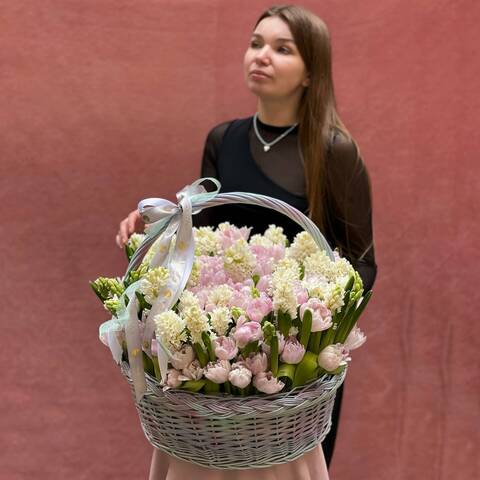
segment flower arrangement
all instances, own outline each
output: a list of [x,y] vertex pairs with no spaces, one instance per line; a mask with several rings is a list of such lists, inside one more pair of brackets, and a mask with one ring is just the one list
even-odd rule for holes
[[[356,324],[370,298],[371,292],[364,294],[362,280],[350,263],[335,252],[333,260],[319,248],[310,234],[305,231],[299,233],[290,245],[281,227],[270,225],[263,235],[257,234],[250,236],[250,229],[223,223],[216,229],[205,227],[193,229],[194,248],[193,261],[185,287],[171,308],[158,312],[152,307],[159,298],[171,295],[169,281],[172,273],[167,266],[152,266],[152,260],[160,256],[167,257],[174,248],[181,248],[179,237],[173,235],[169,244],[161,236],[151,245],[140,264],[121,278],[99,278],[90,284],[115,321],[128,304],[133,294],[129,287],[135,283],[135,309],[140,330],[149,322],[154,330],[151,341],[143,342],[140,348],[128,349],[124,326],[110,331],[104,343],[120,345],[117,359],[128,360],[141,353],[144,370],[159,381],[165,389],[179,389],[210,394],[242,395],[271,394],[287,391],[310,382],[326,374],[338,374],[346,367],[351,351],[361,346],[367,339]],[[125,247],[129,261],[145,241],[145,234],[133,234]]]

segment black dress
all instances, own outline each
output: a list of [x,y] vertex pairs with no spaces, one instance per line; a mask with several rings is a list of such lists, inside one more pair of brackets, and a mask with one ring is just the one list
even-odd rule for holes
[[[266,195],[283,200],[303,212],[307,213],[308,203],[305,192],[306,185],[301,153],[298,146],[298,127],[266,152],[253,131],[253,118],[249,118],[222,123],[211,130],[206,140],[200,176],[217,178],[221,183],[221,192],[243,191]],[[360,273],[366,291],[372,288],[376,274],[373,243],[370,186],[367,170],[353,143],[338,132],[334,135],[328,149],[326,164],[326,177],[329,187],[326,192],[325,217],[326,230],[322,232],[332,248],[342,245],[342,253]],[[224,221],[240,226],[252,226],[252,233],[263,233],[270,224],[281,225],[290,241],[302,228],[281,213],[263,207],[236,204],[209,208],[194,217],[194,226],[210,225],[215,226]],[[332,429],[322,444],[327,465],[331,463],[343,390],[342,386],[337,393],[332,419]],[[289,128],[269,126],[258,121],[260,135],[268,142],[272,141]],[[340,210],[338,198],[344,206]],[[335,188],[336,195],[329,194]]]

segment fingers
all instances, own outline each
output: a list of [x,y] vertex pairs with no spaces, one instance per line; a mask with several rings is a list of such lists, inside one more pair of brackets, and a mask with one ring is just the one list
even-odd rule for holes
[[135,232],[136,227],[138,221],[140,217],[138,210],[135,210],[130,213],[127,218],[128,228],[129,235],[130,235]]
[[137,229],[144,225],[139,213],[138,210],[133,210],[135,211],[130,212],[126,219],[121,221],[119,226],[119,230],[116,236],[116,243],[121,249],[126,244],[129,238]]

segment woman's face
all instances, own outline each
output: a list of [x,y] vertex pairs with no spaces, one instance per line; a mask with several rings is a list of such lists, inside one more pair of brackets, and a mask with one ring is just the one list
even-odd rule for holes
[[260,22],[253,32],[250,45],[244,56],[244,72],[247,85],[252,92],[260,97],[279,100],[283,98],[300,97],[304,88],[309,82],[304,62],[296,46],[288,25],[278,17],[267,17]]

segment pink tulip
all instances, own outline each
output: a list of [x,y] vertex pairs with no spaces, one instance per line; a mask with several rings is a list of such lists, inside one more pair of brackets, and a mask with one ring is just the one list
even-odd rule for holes
[[239,363],[234,363],[230,372],[228,376],[229,381],[235,386],[239,388],[246,388],[250,384],[252,376],[252,372],[248,368],[243,365]]
[[367,337],[365,335],[360,329],[359,327],[355,326],[353,330],[349,334],[344,344],[345,349],[349,351],[353,350],[359,347],[365,343]]
[[264,317],[265,316],[272,311],[272,301],[269,297],[262,293],[259,298],[255,298],[250,300],[246,309],[246,313],[250,320],[258,322],[261,322]]
[[246,366],[250,369],[253,375],[256,375],[261,372],[265,372],[267,370],[268,362],[267,355],[264,353],[251,353],[248,358],[245,359]]
[[182,375],[179,376],[179,379],[183,381],[194,380],[199,380],[203,377],[204,369],[200,365],[199,360],[193,360],[186,368],[182,369]]
[[257,283],[256,288],[261,292],[267,293],[271,286],[271,275],[265,275],[260,277],[259,281]]
[[220,360],[216,362],[210,362],[205,369],[204,376],[208,379],[215,383],[220,384],[224,383],[228,380],[228,376],[231,369],[230,361],[226,360]]
[[294,337],[289,337],[286,342],[282,353],[280,357],[283,362],[290,364],[298,364],[303,358],[305,354],[305,347]]
[[193,348],[189,345],[183,345],[180,350],[174,351],[169,361],[175,369],[180,370],[185,368],[194,360],[195,356]]
[[326,305],[317,298],[310,298],[307,302],[302,304],[300,307],[300,318],[304,319],[303,318],[304,313],[307,309],[311,311],[312,315],[312,325],[311,332],[317,332],[326,330],[332,326],[332,319],[331,312],[326,306]]
[[213,340],[213,345],[215,353],[218,359],[223,360],[231,360],[238,354],[238,349],[235,342],[233,338],[229,337],[221,336]]
[[171,388],[175,388],[179,387],[182,383],[181,376],[181,372],[175,369],[168,369],[167,374],[166,385]]
[[237,343],[238,347],[242,348],[246,346],[248,343],[259,340],[263,339],[263,332],[260,323],[252,321],[243,323],[238,328],[238,320],[237,322],[237,327],[233,335]]
[[318,357],[318,362],[319,366],[326,370],[327,372],[331,372],[337,369],[339,366],[346,365],[346,362],[350,360],[350,357],[348,356],[348,352],[342,344],[338,343],[336,344],[329,345],[323,349],[320,353]]
[[261,392],[268,394],[272,394],[277,393],[282,390],[285,385],[284,383],[275,378],[271,372],[261,372],[255,376],[253,380],[253,385]]

